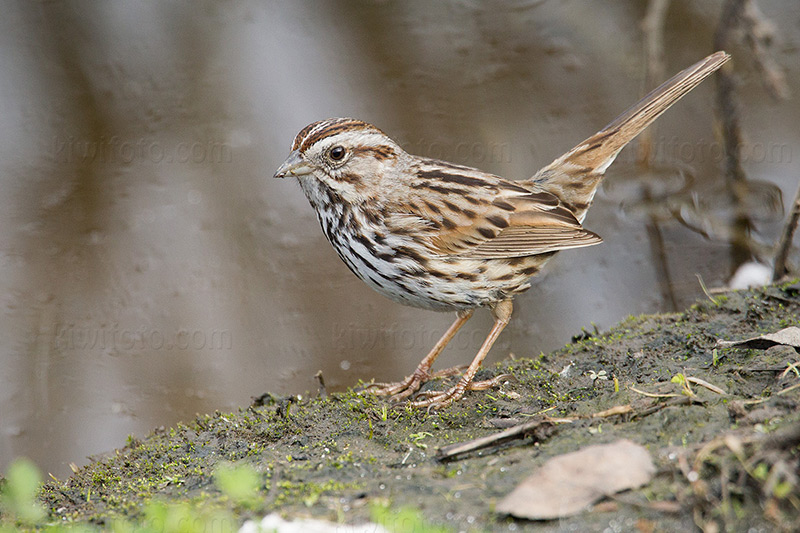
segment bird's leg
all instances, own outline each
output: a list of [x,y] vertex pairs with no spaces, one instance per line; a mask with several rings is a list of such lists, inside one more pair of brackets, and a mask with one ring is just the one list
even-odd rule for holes
[[473,315],[474,309],[458,311],[456,319],[418,366],[415,371],[401,382],[395,383],[378,383],[369,385],[365,390],[374,394],[382,396],[392,396],[392,400],[398,401],[412,395],[431,377],[430,370],[435,360],[458,331],[469,319]]
[[497,379],[473,383],[473,379],[475,375],[492,346],[509,321],[513,310],[512,299],[502,301],[495,305],[492,311],[495,321],[493,327],[473,360],[456,385],[446,391],[426,394],[426,398],[410,402],[410,406],[436,409],[446,407],[458,400],[463,396],[466,390],[473,389],[480,390],[488,388],[496,383]]

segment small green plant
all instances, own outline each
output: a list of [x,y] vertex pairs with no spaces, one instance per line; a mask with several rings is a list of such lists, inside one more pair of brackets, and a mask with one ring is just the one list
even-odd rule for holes
[[428,432],[420,432],[418,433],[410,434],[407,439],[417,447],[421,449],[427,449],[428,445],[422,442],[426,437],[434,436]]
[[371,520],[379,524],[392,533],[449,533],[452,531],[444,526],[439,526],[433,525],[425,521],[420,510],[408,507],[404,507],[398,510],[392,510],[388,502],[385,501],[373,504],[371,510]]
[[711,295],[704,282],[700,274],[695,274],[698,280],[702,290],[708,299],[717,307],[719,307],[723,300],[718,297],[716,298]]
[[257,504],[259,489],[261,485],[261,476],[251,466],[244,464],[239,464],[223,463],[215,470],[214,474],[215,482],[219,489],[235,503],[244,507],[251,508]]
[[41,482],[41,476],[37,467],[28,459],[21,458],[14,461],[9,467],[5,477],[5,482],[0,489],[0,509],[2,509],[2,515],[21,525],[33,525],[43,520],[45,513],[44,509],[37,500],[37,496]]
[[800,362],[793,362],[791,363],[787,363],[787,367],[785,371],[783,372],[782,377],[787,376],[791,371],[796,377],[800,378],[800,368],[797,367],[800,366]]
[[116,520],[112,522],[114,532],[179,533],[200,533],[206,531],[212,531],[224,533],[232,533],[238,530],[239,523],[230,513],[222,510],[205,509],[187,502],[178,503],[158,501],[151,501],[144,508],[143,518],[134,522],[123,520]]
[[681,393],[687,396],[694,397],[695,395],[690,386],[689,381],[684,374],[680,373],[671,378],[671,382],[677,384],[681,386]]
[[606,370],[602,370],[598,371],[590,370],[587,374],[592,382],[592,386],[594,387],[597,381],[605,381],[609,379],[608,375]]

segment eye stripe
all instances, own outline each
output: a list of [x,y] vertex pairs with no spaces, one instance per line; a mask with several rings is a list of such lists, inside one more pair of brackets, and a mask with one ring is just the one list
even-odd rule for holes
[[353,149],[353,153],[364,154],[368,154],[379,160],[385,160],[395,156],[396,152],[391,146],[383,145],[373,146],[358,147]]
[[358,131],[378,133],[384,135],[380,130],[369,124],[360,120],[349,118],[333,118],[313,123],[307,126],[300,131],[296,137],[293,144],[292,149],[304,152],[311,146],[316,143],[344,131],[354,132]]

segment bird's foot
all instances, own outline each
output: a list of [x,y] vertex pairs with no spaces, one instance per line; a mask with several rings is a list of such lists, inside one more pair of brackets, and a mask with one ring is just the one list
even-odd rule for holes
[[367,385],[364,389],[365,392],[379,396],[389,396],[392,403],[399,403],[415,394],[420,389],[423,384],[432,379],[447,377],[459,374],[465,368],[462,366],[457,366],[431,373],[426,368],[418,367],[415,372],[400,382],[388,383],[375,383]]
[[475,382],[465,376],[461,378],[456,385],[445,391],[426,391],[418,394],[415,400],[408,402],[409,406],[417,408],[425,408],[429,410],[441,409],[449,406],[461,399],[467,390],[486,390],[497,386],[501,383],[514,377],[509,374],[501,374],[491,379]]
[[378,396],[389,396],[392,401],[400,401],[412,395],[419,390],[423,383],[430,379],[430,374],[426,371],[418,368],[414,373],[406,377],[403,381],[388,383],[373,383],[366,386],[362,391]]

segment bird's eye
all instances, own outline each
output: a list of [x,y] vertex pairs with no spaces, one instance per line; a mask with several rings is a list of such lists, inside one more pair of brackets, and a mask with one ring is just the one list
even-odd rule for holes
[[329,152],[329,156],[331,160],[336,161],[341,161],[346,154],[346,149],[339,145],[338,145],[331,148]]

